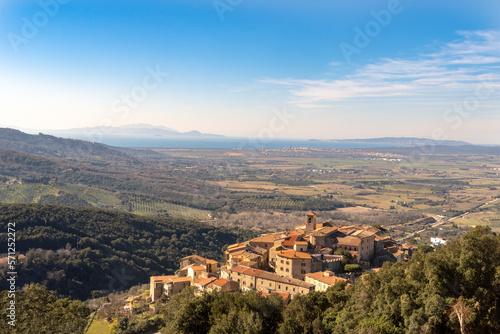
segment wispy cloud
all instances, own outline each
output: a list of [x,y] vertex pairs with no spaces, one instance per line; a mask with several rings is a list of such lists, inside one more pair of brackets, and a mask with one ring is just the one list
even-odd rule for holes
[[[408,97],[442,96],[468,94],[488,75],[489,87],[500,87],[499,72],[500,57],[497,56],[500,49],[500,31],[460,31],[456,40],[443,45],[437,50],[405,59],[384,58],[374,63],[365,65],[350,74],[338,79],[309,80],[292,78],[282,79],[265,78],[259,81],[263,83],[287,87],[292,98],[292,102],[301,107],[314,108],[333,104],[340,101],[369,98]],[[331,66],[339,66],[335,62]]]

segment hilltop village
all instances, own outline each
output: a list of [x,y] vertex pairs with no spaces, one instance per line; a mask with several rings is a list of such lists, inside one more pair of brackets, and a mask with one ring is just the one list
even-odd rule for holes
[[[230,245],[224,252],[224,263],[220,268],[217,261],[194,255],[181,259],[180,268],[175,275],[150,277],[150,293],[149,302],[154,303],[164,296],[169,297],[190,286],[196,287],[199,293],[221,290],[231,292],[238,292],[252,290],[260,291],[264,294],[277,293],[283,297],[285,305],[297,294],[306,294],[311,291],[324,291],[339,281],[345,281],[349,284],[355,280],[357,273],[364,271],[375,271],[386,261],[396,262],[409,259],[418,247],[409,244],[400,245],[389,236],[381,236],[381,230],[370,226],[338,226],[330,222],[316,223],[316,214],[311,212],[306,215],[306,222],[290,231],[266,234],[242,243]],[[124,307],[130,309],[132,300]]]

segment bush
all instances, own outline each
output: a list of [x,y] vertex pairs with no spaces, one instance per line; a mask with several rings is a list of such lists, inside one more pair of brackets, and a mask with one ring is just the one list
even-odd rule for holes
[[361,265],[355,264],[346,264],[344,267],[344,271],[347,272],[361,272],[362,270],[360,266]]

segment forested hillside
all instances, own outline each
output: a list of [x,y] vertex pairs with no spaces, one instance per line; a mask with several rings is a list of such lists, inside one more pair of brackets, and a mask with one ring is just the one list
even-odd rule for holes
[[[16,250],[18,254],[26,254],[26,259],[17,266],[19,288],[28,283],[41,283],[61,295],[79,299],[85,299],[106,294],[113,290],[124,289],[140,283],[146,283],[151,275],[160,274],[173,274],[178,267],[180,258],[193,254],[221,260],[222,250],[229,244],[253,237],[250,232],[237,229],[217,228],[204,224],[177,219],[163,218],[152,219],[121,212],[84,208],[68,208],[50,205],[26,204],[0,205],[0,229],[6,232],[8,222],[16,222]],[[6,269],[4,266],[1,270],[2,281],[0,289],[7,289],[5,278]],[[7,245],[7,233],[1,233],[0,244]]]
[[109,146],[88,141],[61,138],[49,135],[42,134],[34,135],[24,133],[18,130],[6,128],[0,128],[0,148],[34,154],[49,157],[69,158],[81,160],[83,159],[114,158],[127,158],[127,154],[121,152]]

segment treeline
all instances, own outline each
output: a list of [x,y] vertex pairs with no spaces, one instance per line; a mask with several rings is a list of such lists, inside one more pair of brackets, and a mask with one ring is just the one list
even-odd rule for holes
[[[147,218],[121,212],[84,208],[68,208],[50,205],[26,204],[13,204],[0,206],[0,230],[7,231],[8,222],[16,222],[16,253],[26,255],[26,259],[17,264],[18,282],[19,287],[29,283],[41,283],[61,295],[79,299],[85,299],[105,295],[112,291],[124,289],[137,284],[147,282],[150,275],[172,274],[178,269],[180,257],[196,254],[221,261],[222,251],[227,245],[254,237],[254,233],[247,230],[222,228],[213,227],[205,224],[170,218]],[[7,269],[4,265],[0,270],[1,281],[0,289],[6,289],[6,275]],[[7,245],[7,233],[1,233],[0,244]]]
[[345,282],[338,283],[324,292],[312,292],[306,295],[298,295],[284,308],[278,295],[263,296],[257,292],[234,294],[222,292],[195,296],[192,290],[187,290],[171,298],[156,316],[149,318],[120,315],[117,333],[128,334],[143,333],[139,330],[163,328],[162,333],[175,334],[230,334],[235,333],[274,334],[329,334],[336,333],[369,334],[428,333],[500,333],[500,236],[493,234],[488,227],[477,227],[461,238],[431,253],[417,252],[409,262],[385,263],[380,272],[363,274],[355,284],[346,289]]
[[[10,298],[8,291],[0,291],[0,327],[0,333],[19,334],[79,334],[83,332],[87,324],[90,311],[86,305],[80,301],[72,301],[66,298],[58,298],[44,286],[39,284],[31,284],[26,286],[24,290],[15,292],[15,298]],[[12,307],[10,301],[15,299],[15,311],[11,312]]]

